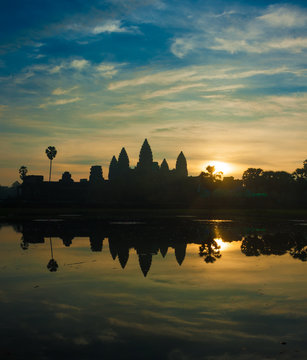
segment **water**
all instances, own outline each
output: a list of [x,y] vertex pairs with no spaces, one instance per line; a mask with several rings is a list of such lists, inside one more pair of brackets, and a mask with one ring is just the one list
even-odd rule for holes
[[42,219],[11,225],[2,225],[0,232],[0,301],[1,305],[0,340],[0,358],[7,359],[200,359],[218,360],[233,359],[306,359],[307,331],[307,294],[306,273],[307,227],[305,221],[285,221],[272,223],[207,220],[191,218],[137,221],[87,222],[80,219],[46,221]]

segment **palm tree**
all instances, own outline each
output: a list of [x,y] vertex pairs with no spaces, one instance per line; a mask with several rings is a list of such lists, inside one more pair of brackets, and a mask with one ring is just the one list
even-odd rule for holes
[[212,180],[214,176],[213,175],[214,171],[215,173],[215,166],[208,165],[206,168],[207,171],[211,179],[212,177]]
[[55,147],[53,146],[49,146],[45,151],[47,156],[50,161],[50,165],[49,178],[49,183],[51,180],[51,175],[52,165],[52,161],[55,157],[57,153],[57,151]]
[[50,236],[50,246],[51,254],[51,258],[47,265],[48,270],[51,272],[56,272],[58,268],[58,265],[56,261],[53,256],[53,253],[52,240]]
[[27,167],[26,166],[22,166],[19,168],[19,172],[21,180],[25,180],[23,179],[25,178],[28,171]]

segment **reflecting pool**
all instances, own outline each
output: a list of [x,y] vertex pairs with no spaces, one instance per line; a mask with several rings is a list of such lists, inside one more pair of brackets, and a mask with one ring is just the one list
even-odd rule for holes
[[80,219],[41,219],[13,224],[0,224],[0,295],[1,311],[0,334],[0,359],[207,359],[212,360],[239,359],[307,359],[307,282],[306,273],[307,245],[307,222],[286,220],[280,222],[212,220],[190,217],[140,221],[87,221]]

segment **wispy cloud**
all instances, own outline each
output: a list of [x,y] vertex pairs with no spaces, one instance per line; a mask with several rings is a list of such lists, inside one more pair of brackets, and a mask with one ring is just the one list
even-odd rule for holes
[[71,62],[69,66],[70,66],[70,67],[78,70],[82,70],[89,65],[89,61],[88,61],[84,59],[76,59],[72,61]]
[[[170,47],[171,52],[178,58],[182,58],[192,52],[203,51],[207,49],[218,51],[225,51],[233,54],[237,52],[256,53],[260,54],[275,51],[284,51],[290,53],[296,53],[302,51],[307,48],[307,39],[305,27],[307,23],[307,12],[303,9],[292,6],[281,6],[275,5],[269,7],[260,14],[251,17],[243,12],[235,22],[231,17],[227,17],[225,23],[220,23],[215,15],[216,22],[212,21],[213,16],[204,15],[208,22],[199,20],[198,19],[199,29],[192,29],[189,33],[182,36],[175,37]],[[297,29],[301,30],[298,34]]]
[[152,99],[150,98],[165,96],[170,95],[176,93],[182,92],[193,88],[205,88],[208,86],[207,85],[200,83],[196,83],[194,84],[189,84],[177,86],[166,89],[158,90],[144,95],[143,98],[144,99]]
[[59,99],[55,101],[52,101],[39,105],[39,108],[45,108],[49,106],[64,105],[77,102],[81,100],[83,100],[79,97],[74,97],[76,98],[64,99]]
[[138,31],[138,28],[134,26],[127,27],[123,26],[121,21],[119,20],[108,20],[106,21],[100,25],[95,26],[92,30],[93,35],[94,34],[109,33],[134,33]]
[[256,18],[262,21],[273,27],[289,28],[304,27],[307,23],[307,15],[306,11],[302,9],[298,9],[294,7],[287,6],[283,6],[279,7],[279,6],[274,5],[269,7],[267,11],[262,15]]
[[54,95],[58,96],[67,94],[78,88],[78,86],[75,86],[67,89],[57,88],[52,91],[52,95]]
[[[171,111],[184,117],[192,112],[194,117],[197,117],[197,113],[202,116],[203,112],[206,112],[207,116],[239,118],[239,117],[250,118],[261,118],[267,116],[275,116],[278,114],[281,122],[283,117],[289,122],[289,117],[293,118],[302,119],[307,109],[306,101],[307,95],[305,93],[298,96],[268,96],[259,98],[249,99],[222,96],[204,96],[203,99],[208,101],[197,100],[175,101],[162,101],[158,103],[150,103],[145,106],[141,103],[135,104],[123,104],[111,110],[89,114],[87,117],[94,119],[111,119],[124,118],[128,119],[137,116],[149,116],[158,113],[166,113],[169,117]],[[225,86],[211,90],[214,91],[226,91]]]
[[176,38],[172,44],[170,49],[171,51],[176,57],[181,58],[182,58],[188,53],[195,48],[195,40],[193,37],[189,38],[190,37],[187,37],[183,38]]
[[188,83],[203,80],[216,80],[221,79],[228,80],[249,78],[260,75],[273,75],[287,73],[292,73],[296,75],[302,75],[302,73],[295,70],[292,70],[284,66],[282,67],[263,69],[252,69],[243,71],[236,67],[228,68],[223,67],[201,66],[194,67],[192,66],[184,68],[168,71],[164,71],[144,76],[139,76],[137,75],[132,79],[113,82],[109,84],[108,89],[111,90],[117,90],[126,87],[139,86],[151,84],[167,85],[179,82],[183,82]]
[[105,78],[111,78],[118,73],[118,69],[116,69],[116,65],[110,64],[102,63],[97,66],[96,65],[96,70],[100,76],[101,76]]
[[302,51],[307,48],[307,37],[301,37],[291,38],[276,38],[269,41],[249,41],[246,39],[237,39],[227,38],[229,39],[221,38],[215,38],[216,44],[210,47],[211,49],[218,50],[223,50],[232,53],[243,51],[253,53],[259,53],[259,54],[267,52],[274,50],[286,50],[293,53],[297,53]]

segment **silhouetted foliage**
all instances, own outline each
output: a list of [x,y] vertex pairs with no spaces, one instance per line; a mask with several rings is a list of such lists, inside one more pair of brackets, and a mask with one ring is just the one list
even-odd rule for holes
[[259,168],[248,168],[243,174],[242,178],[243,182],[243,185],[248,189],[255,191],[259,190],[259,188],[261,184],[261,177],[263,173],[263,170]]
[[22,249],[23,250],[27,250],[29,247],[29,243],[25,241],[23,236],[22,236],[20,244],[20,246]]
[[60,182],[62,182],[64,184],[70,184],[74,182],[74,181],[71,176],[71,174],[67,171],[65,171],[62,175],[62,179],[61,177]]
[[203,242],[199,248],[199,255],[200,257],[204,257],[204,261],[207,263],[213,263],[222,256],[220,252],[220,247],[214,239],[210,239],[208,240],[209,241]]
[[20,179],[23,180],[24,180],[24,179],[26,176],[28,172],[28,170],[26,166],[21,166],[19,169]]
[[215,166],[208,165],[206,168],[207,172],[208,172],[208,176],[212,178],[213,178],[213,175],[215,171]]
[[296,171],[292,174],[295,180],[300,181],[304,180],[307,181],[307,158],[303,163],[303,167],[301,168],[296,169]]
[[56,272],[58,268],[58,265],[56,261],[52,258],[52,260],[51,258],[47,265],[48,270],[51,272]]
[[47,156],[50,161],[49,178],[49,183],[51,180],[52,163],[52,162],[55,157],[56,157],[57,151],[55,147],[53,146],[48,146],[48,147],[45,151]]

